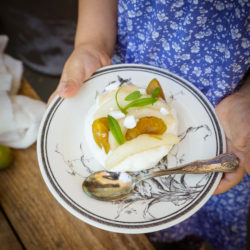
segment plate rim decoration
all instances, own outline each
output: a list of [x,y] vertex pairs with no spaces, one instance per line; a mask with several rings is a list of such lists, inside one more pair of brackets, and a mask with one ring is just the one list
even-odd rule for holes
[[[41,122],[37,142],[37,151],[39,167],[43,178],[48,188],[52,194],[61,205],[72,214],[83,221],[93,226],[113,232],[124,233],[148,233],[164,229],[172,226],[188,218],[200,209],[208,200],[217,186],[221,178],[222,174],[220,173],[214,173],[208,178],[212,178],[208,182],[209,184],[205,191],[195,197],[193,204],[176,215],[171,216],[168,218],[159,218],[151,221],[139,222],[124,222],[105,218],[90,211],[83,207],[71,198],[60,186],[57,181],[49,164],[47,149],[47,139],[50,124],[56,112],[65,99],[58,96],[56,96],[47,109]],[[214,108],[203,93],[196,87],[184,79],[164,69],[161,69],[153,66],[138,64],[119,64],[115,65],[104,67],[95,72],[91,78],[85,82],[88,82],[95,78],[100,77],[104,74],[111,74],[123,71],[128,71],[149,72],[156,75],[160,75],[163,77],[167,77],[184,87],[198,100],[206,111],[213,125],[213,131],[215,132],[216,142],[216,155],[224,153],[226,148],[225,137],[222,127],[216,115]],[[95,201],[102,205],[102,201]]]

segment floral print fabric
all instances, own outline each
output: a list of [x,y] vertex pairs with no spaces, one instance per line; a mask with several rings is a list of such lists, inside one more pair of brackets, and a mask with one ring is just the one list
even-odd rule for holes
[[194,84],[206,95],[214,106],[225,96],[233,92],[240,80],[246,72],[250,64],[250,41],[249,8],[250,4],[248,0],[232,0],[228,1],[220,0],[179,0],[175,1],[167,0],[120,0],[118,9],[119,13],[118,18],[118,45],[113,60],[114,63],[138,63],[151,65],[166,69],[184,78]]
[[[175,1],[169,0],[120,0],[118,8],[118,40],[116,50],[112,59],[114,63],[135,63],[151,65],[166,69],[184,78],[192,83],[202,91],[214,106],[223,98],[233,92],[248,69],[250,64],[250,30],[249,17],[250,4],[248,0],[179,0]],[[187,235],[194,234],[200,236],[209,242],[217,249],[224,250],[245,249],[247,213],[250,201],[250,176],[246,175],[242,182],[226,193],[211,197],[209,201],[193,216],[181,223],[166,230],[149,234],[150,239],[154,241],[168,242],[180,240]]]

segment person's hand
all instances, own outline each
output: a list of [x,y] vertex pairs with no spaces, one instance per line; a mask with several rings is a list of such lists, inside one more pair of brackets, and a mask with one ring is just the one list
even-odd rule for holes
[[88,79],[98,68],[105,66],[112,64],[111,63],[110,57],[100,48],[94,46],[90,44],[79,44],[74,50],[68,59],[65,64],[59,84],[57,88],[54,93],[50,97],[48,102],[49,104],[57,94],[64,98],[72,97],[78,92],[84,81]]
[[217,188],[214,193],[215,194],[223,193],[238,184],[243,178],[246,172],[250,175],[250,97],[249,93],[242,91],[231,95],[227,97],[219,103],[216,107],[216,111],[225,133],[227,145],[227,151],[234,153],[238,157],[240,161],[239,168],[235,172],[231,173],[226,173],[223,177]]

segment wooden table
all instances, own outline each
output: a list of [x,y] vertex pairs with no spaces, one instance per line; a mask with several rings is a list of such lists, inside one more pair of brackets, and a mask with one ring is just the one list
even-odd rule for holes
[[[95,249],[117,249],[121,250],[126,249],[155,249],[144,234],[137,235],[121,234],[108,232],[86,224],[75,217],[65,210],[54,198],[47,188],[42,178],[38,165],[36,151],[36,144],[24,150],[13,150],[15,160],[12,166],[5,170],[0,171],[0,250],[37,249],[86,249],[90,250]],[[26,95],[36,99],[39,98],[27,82],[23,81],[20,94]]]

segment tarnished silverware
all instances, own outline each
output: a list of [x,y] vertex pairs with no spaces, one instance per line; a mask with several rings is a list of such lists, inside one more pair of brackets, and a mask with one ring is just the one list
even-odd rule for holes
[[238,167],[239,163],[238,158],[234,155],[230,153],[225,153],[227,154],[222,154],[212,159],[206,160],[202,160],[189,163],[184,165],[169,169],[165,170],[158,171],[146,174],[141,173],[136,175],[131,172],[116,172],[102,171],[96,172],[87,177],[83,182],[82,187],[85,193],[94,199],[106,201],[111,201],[123,199],[129,195],[133,190],[136,185],[143,180],[155,177],[167,175],[178,174],[197,174],[215,172],[233,172]]

